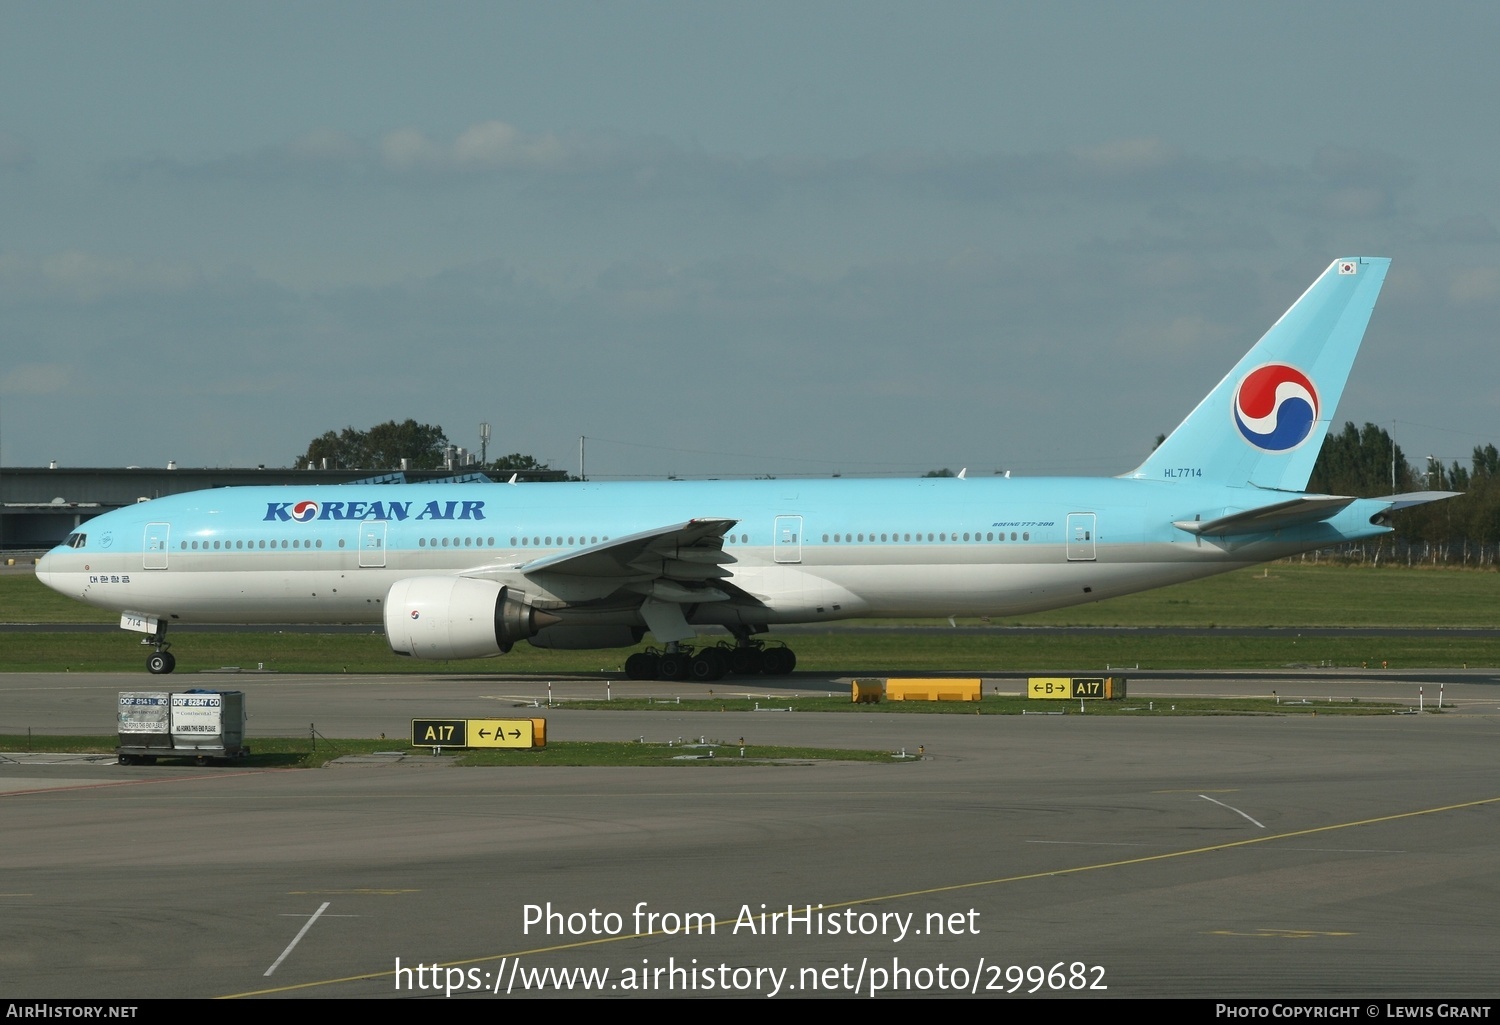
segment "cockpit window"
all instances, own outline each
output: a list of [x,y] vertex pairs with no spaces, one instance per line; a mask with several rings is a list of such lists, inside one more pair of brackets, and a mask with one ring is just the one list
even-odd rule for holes
[[64,546],[77,549],[85,547],[87,542],[87,533],[75,532],[68,535],[63,544]]

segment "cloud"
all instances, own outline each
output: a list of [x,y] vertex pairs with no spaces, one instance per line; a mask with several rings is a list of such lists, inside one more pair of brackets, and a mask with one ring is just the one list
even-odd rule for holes
[[345,133],[329,129],[319,129],[302,134],[287,144],[286,151],[290,158],[311,163],[343,163],[358,160],[361,152],[360,144],[355,138]]
[[63,298],[81,302],[92,302],[108,297],[142,292],[161,293],[180,292],[200,281],[202,275],[196,268],[185,265],[116,257],[75,250],[69,250],[37,257],[0,253],[0,301],[45,298]]
[[512,126],[500,121],[490,121],[469,128],[458,137],[452,148],[452,159],[455,165],[462,168],[489,169],[533,168],[540,169],[560,167],[579,154],[553,135],[525,137]]
[[499,118],[471,124],[447,140],[410,125],[365,142],[333,129],[313,130],[282,145],[196,162],[159,158],[137,164],[129,172],[206,179],[299,179],[330,184],[359,179],[416,187],[435,182],[506,180],[559,195],[676,202],[713,198],[741,207],[758,207],[775,197],[807,196],[822,202],[864,203],[873,189],[960,203],[1019,204],[1034,198],[1064,197],[1083,202],[1140,201],[1168,208],[1197,200],[1251,204],[1338,219],[1381,217],[1390,214],[1413,179],[1408,165],[1378,152],[1324,148],[1306,166],[1274,165],[1255,158],[1212,158],[1182,151],[1155,137],[1124,137],[1082,147],[1026,152],[960,152],[906,147],[845,157],[803,152],[753,156],[681,146],[665,139],[605,133],[532,132]]
[[11,367],[0,379],[0,393],[12,395],[48,395],[66,392],[70,386],[71,371],[67,365],[59,363],[29,363]]
[[1500,267],[1488,266],[1464,269],[1455,275],[1449,286],[1448,295],[1455,303],[1466,304],[1494,303],[1500,296]]
[[34,161],[34,157],[21,141],[11,134],[0,131],[0,170],[25,170],[30,168]]
[[1500,241],[1500,232],[1486,214],[1474,212],[1451,218],[1436,226],[1428,233],[1427,240],[1439,244],[1487,244]]
[[417,129],[407,128],[388,133],[379,141],[379,157],[385,166],[400,172],[436,168],[443,164],[443,154],[440,148]]
[[1134,174],[1159,170],[1181,160],[1181,155],[1156,138],[1130,138],[1110,141],[1094,146],[1082,148],[1071,151],[1078,159],[1105,174]]

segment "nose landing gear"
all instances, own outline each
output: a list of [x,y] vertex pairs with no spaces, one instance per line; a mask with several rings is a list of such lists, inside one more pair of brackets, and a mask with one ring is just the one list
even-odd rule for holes
[[154,675],[170,674],[175,668],[176,662],[175,657],[169,652],[170,644],[165,638],[168,623],[164,621],[159,623],[153,636],[142,640],[143,644],[153,646],[154,652],[147,657],[146,666],[148,672]]

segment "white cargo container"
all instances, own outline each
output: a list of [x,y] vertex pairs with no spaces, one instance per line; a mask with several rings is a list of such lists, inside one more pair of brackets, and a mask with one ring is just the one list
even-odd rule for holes
[[119,697],[118,726],[119,744],[117,753],[120,764],[153,763],[159,757],[191,757],[201,766],[213,759],[240,758],[251,752],[244,742],[245,694],[238,691],[191,690],[184,692],[120,692]]

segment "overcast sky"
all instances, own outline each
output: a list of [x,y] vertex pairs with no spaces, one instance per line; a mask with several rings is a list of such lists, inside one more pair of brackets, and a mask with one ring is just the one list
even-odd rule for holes
[[286,466],[322,431],[412,417],[477,450],[479,422],[492,423],[491,456],[519,450],[575,472],[583,434],[591,477],[910,473],[938,467],[1037,474],[1117,474],[1133,468],[1335,256],[1388,255],[1395,263],[1336,419],[1392,426],[1408,457],[1467,461],[1474,445],[1500,441],[1500,269],[1499,6],[1482,4],[894,3],[37,3],[0,0],[0,457],[2,464]]

